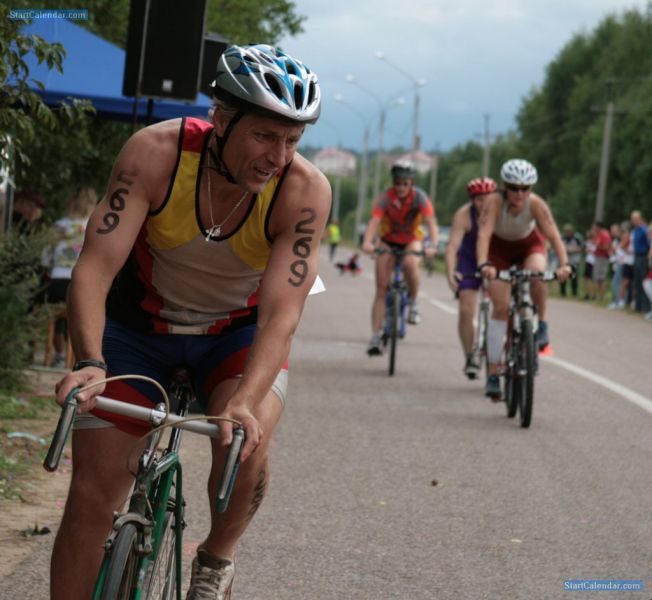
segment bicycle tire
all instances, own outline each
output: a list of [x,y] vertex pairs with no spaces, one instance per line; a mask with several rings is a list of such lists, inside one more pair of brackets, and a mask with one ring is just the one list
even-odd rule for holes
[[509,334],[504,353],[504,360],[503,362],[505,371],[504,380],[504,396],[506,407],[506,414],[508,418],[515,418],[518,407],[518,388],[515,384],[516,356],[513,337]]
[[487,348],[487,336],[489,317],[489,307],[486,305],[482,305],[480,314],[479,333],[479,349],[484,365],[485,373],[489,373],[489,364]]
[[177,541],[174,507],[172,504],[166,512],[161,531],[161,540],[155,559],[148,565],[142,597],[146,600],[172,600],[176,597],[177,573],[176,547]]
[[391,298],[391,303],[389,308],[390,312],[389,353],[389,362],[388,371],[390,376],[393,376],[395,371],[396,351],[398,339],[398,331],[400,318],[401,302],[400,294],[397,290],[393,290]]
[[138,578],[142,557],[138,552],[137,547],[139,534],[138,529],[133,523],[126,523],[120,529],[112,547],[100,598],[102,600],[129,600]]
[[534,339],[532,326],[532,322],[528,320],[523,320],[519,346],[519,409],[521,424],[521,428],[529,428],[532,418],[534,387]]

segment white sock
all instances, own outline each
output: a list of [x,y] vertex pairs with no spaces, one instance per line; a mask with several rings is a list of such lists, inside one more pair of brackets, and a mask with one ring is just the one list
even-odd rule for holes
[[496,364],[500,362],[501,355],[503,350],[505,337],[507,329],[507,321],[496,320],[492,318],[489,321],[487,332],[487,348],[488,362],[491,364]]

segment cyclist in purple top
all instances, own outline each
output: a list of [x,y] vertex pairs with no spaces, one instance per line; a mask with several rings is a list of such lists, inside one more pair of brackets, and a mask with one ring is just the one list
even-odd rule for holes
[[459,299],[458,322],[458,332],[465,357],[464,372],[469,379],[476,379],[480,366],[477,358],[473,352],[475,330],[473,322],[477,300],[477,292],[481,284],[479,279],[461,276],[464,274],[475,273],[477,269],[476,252],[476,244],[478,227],[477,220],[486,196],[496,190],[496,184],[491,178],[475,178],[466,185],[470,201],[455,211],[445,255],[446,272],[449,285]]

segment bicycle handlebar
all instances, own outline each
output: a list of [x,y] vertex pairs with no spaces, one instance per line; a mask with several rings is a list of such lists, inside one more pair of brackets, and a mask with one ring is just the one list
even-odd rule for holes
[[388,248],[390,249],[382,248],[377,248],[373,251],[377,254],[391,254],[398,257],[402,257],[408,255],[415,255],[423,257],[425,256],[425,252],[423,251],[408,250],[396,248]]
[[63,405],[61,412],[53,438],[44,462],[44,468],[50,472],[54,472],[58,467],[62,453],[76,414],[78,405],[77,401],[74,397],[78,390],[76,389],[68,395]]
[[502,270],[497,272],[497,279],[503,281],[510,282],[514,280],[527,280],[538,279],[544,281],[552,281],[557,279],[557,274],[553,271],[534,271],[523,269],[511,269],[507,270]]
[[[102,396],[96,396],[96,408],[112,413],[130,417],[156,425],[163,423],[213,438],[219,438],[220,430],[218,425],[202,421],[189,419],[155,408],[149,409],[145,407],[130,404]],[[78,403],[75,397],[80,388],[75,388],[68,395],[63,405],[58,423],[49,449],[43,464],[47,471],[52,472],[57,469],[78,408]],[[227,453],[224,466],[218,486],[218,492],[216,508],[219,513],[224,513],[227,509],[240,463],[240,452],[245,440],[245,433],[243,427],[238,427],[233,430],[233,438]]]

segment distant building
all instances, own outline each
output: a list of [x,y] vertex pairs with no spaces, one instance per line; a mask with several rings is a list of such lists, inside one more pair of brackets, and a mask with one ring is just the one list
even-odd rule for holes
[[355,174],[356,170],[356,157],[351,153],[335,148],[325,148],[316,153],[311,160],[323,173],[330,175],[351,176]]
[[421,151],[417,151],[414,153],[410,152],[395,158],[392,162],[399,160],[409,160],[413,162],[417,173],[422,174],[430,171],[433,166],[433,157]]

